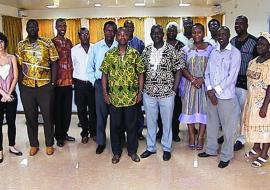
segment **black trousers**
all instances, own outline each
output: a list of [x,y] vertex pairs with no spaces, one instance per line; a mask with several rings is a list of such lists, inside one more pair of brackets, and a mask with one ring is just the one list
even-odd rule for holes
[[57,86],[55,89],[55,132],[54,136],[56,139],[57,140],[64,140],[65,138],[68,134],[66,133],[68,132],[71,120],[72,106],[72,87],[71,85],[69,86]]
[[[179,121],[179,117],[182,111],[182,104],[180,96],[176,95],[175,98],[175,102],[173,115],[172,124],[172,136],[174,137],[178,136],[179,132],[179,126],[180,122]],[[163,128],[160,114],[159,112],[158,119],[158,129],[159,127],[158,133],[160,133],[162,137],[162,134]]]
[[[4,150],[3,149],[3,137],[2,128],[3,124],[4,114],[6,114],[6,119],[8,127],[8,134],[9,146],[14,146],[15,144],[16,131],[16,127],[15,122],[16,118],[17,104],[18,104],[17,95],[15,91],[11,93],[13,94],[14,100],[15,101],[9,102],[0,102],[0,151]],[[1,94],[0,96],[0,100],[2,98]]]
[[114,155],[117,154],[122,154],[122,148],[124,143],[123,140],[124,131],[126,130],[127,134],[127,146],[128,154],[138,153],[137,152],[138,145],[137,130],[137,123],[138,105],[136,105],[125,107],[116,107],[110,104],[109,111],[110,109],[110,135],[112,151]]
[[86,137],[90,134],[91,137],[96,135],[96,120],[95,99],[95,89],[91,83],[89,82],[81,82],[78,80],[74,79],[75,99],[75,100],[77,107],[78,117],[80,122],[82,126],[82,130],[81,135],[82,137]]
[[20,93],[23,107],[26,119],[27,128],[29,141],[30,141],[30,146],[35,147],[39,147],[38,134],[38,109],[39,107],[44,121],[44,126],[45,142],[46,146],[53,146],[54,142],[54,123],[53,119],[54,109],[54,86],[50,84],[45,85],[40,87],[31,88],[33,87],[28,87],[24,85],[20,85]]

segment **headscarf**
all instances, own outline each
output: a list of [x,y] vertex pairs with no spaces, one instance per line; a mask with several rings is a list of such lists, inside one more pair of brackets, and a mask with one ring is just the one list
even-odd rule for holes
[[179,25],[175,22],[169,22],[166,27],[166,32],[168,29],[169,28],[173,26],[175,26],[177,28],[177,32],[179,32],[180,28],[179,30]]
[[264,37],[269,43],[270,45],[270,34],[267,32],[261,32],[259,36],[260,37]]

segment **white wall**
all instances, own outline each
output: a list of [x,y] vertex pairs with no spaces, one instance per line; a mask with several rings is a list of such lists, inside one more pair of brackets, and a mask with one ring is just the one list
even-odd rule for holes
[[0,4],[0,15],[1,13],[0,18],[0,29],[1,33],[3,31],[2,24],[2,15],[12,16],[17,17],[18,15],[18,9],[14,7],[7,6]]
[[270,9],[270,0],[232,0],[232,1],[222,4],[222,10],[225,12],[226,16],[226,24],[231,30],[232,36],[236,35],[235,34],[234,27],[234,22],[236,17],[240,15],[245,15],[249,20],[249,25],[248,32],[254,36],[258,36],[260,32],[264,31],[268,31],[269,25]]

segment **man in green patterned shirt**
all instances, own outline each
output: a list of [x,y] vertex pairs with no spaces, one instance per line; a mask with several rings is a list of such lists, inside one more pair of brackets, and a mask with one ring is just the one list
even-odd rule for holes
[[103,95],[106,103],[109,104],[110,114],[110,135],[112,151],[114,155],[112,159],[112,163],[115,164],[119,162],[121,157],[123,144],[122,139],[124,128],[127,133],[127,144],[128,154],[134,162],[139,162],[140,160],[137,153],[138,144],[136,122],[137,122],[138,104],[142,99],[142,94],[144,79],[143,74],[145,70],[139,54],[136,50],[128,46],[128,36],[126,28],[121,27],[117,30],[116,39],[119,46],[112,49],[105,54],[104,60],[100,68],[102,72],[102,79]]

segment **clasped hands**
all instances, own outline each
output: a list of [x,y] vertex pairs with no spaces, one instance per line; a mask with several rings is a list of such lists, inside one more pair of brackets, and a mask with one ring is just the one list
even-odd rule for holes
[[10,94],[6,94],[2,96],[1,101],[2,102],[12,102],[14,100],[14,96]]
[[205,78],[201,77],[196,78],[198,77],[193,77],[192,81],[191,79],[191,84],[198,89],[200,89],[201,88],[203,83],[204,83],[204,79]]

